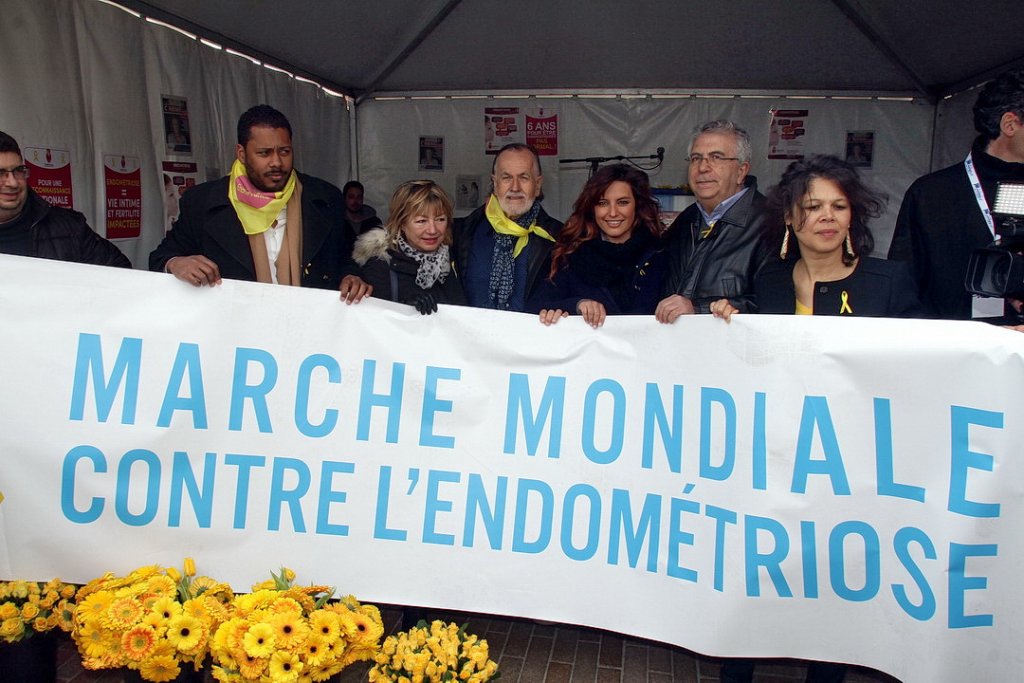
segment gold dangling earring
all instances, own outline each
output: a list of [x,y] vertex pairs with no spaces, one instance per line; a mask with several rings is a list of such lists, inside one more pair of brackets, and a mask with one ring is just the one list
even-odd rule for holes
[[784,236],[779,254],[781,260],[785,260],[787,255],[788,250],[789,234],[790,236],[791,225],[786,224]]
[[852,242],[851,237],[849,231],[845,240],[845,246],[847,253],[851,258],[855,258],[856,256],[852,246]]

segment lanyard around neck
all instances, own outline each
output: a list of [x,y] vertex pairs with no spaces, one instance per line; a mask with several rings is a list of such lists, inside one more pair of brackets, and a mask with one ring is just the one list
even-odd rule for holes
[[978,206],[984,218],[989,231],[992,235],[993,239],[998,239],[994,227],[994,221],[987,201],[984,195],[980,180],[975,169],[972,154],[969,152],[964,162],[965,169],[975,195]]

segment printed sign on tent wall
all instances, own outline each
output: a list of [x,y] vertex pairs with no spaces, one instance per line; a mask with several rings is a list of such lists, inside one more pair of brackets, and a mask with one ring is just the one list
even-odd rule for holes
[[197,164],[193,162],[162,161],[163,192],[165,213],[165,233],[170,230],[180,214],[179,201],[184,192],[197,184],[198,172]]
[[139,158],[120,154],[109,154],[103,156],[104,166],[106,237],[112,239],[137,238],[141,233],[141,176]]
[[493,107],[484,109],[485,139],[485,154],[496,154],[504,145],[515,142],[525,142],[525,127],[522,113],[518,107]]
[[772,109],[770,122],[768,159],[795,160],[804,158],[804,138],[806,134],[806,122],[809,112],[808,110],[790,110]]
[[441,171],[444,167],[444,140],[443,136],[420,136],[418,149],[419,161],[418,168],[422,171]]
[[558,152],[558,115],[552,111],[543,108],[526,113],[526,142],[534,147],[540,156],[556,156]]
[[42,147],[24,147],[23,152],[25,164],[29,170],[29,187],[51,205],[69,209],[73,209],[73,199],[71,165],[71,156],[69,151]]
[[187,98],[181,97],[162,95],[161,98],[163,125],[166,144],[165,149],[166,154],[177,154],[192,155],[192,148],[191,131],[188,111]]

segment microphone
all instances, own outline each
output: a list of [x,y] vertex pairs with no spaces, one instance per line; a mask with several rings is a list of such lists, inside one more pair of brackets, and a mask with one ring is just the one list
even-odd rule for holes
[[659,162],[663,162],[664,158],[664,154],[665,150],[664,147],[658,147],[656,151],[657,159],[658,157]]

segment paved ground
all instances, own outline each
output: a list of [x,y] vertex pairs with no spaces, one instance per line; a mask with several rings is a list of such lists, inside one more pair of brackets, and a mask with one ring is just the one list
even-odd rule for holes
[[[458,623],[469,623],[469,631],[485,637],[490,645],[492,658],[498,661],[501,673],[500,683],[717,683],[719,666],[717,660],[674,647],[590,629],[473,614],[453,613],[446,616]],[[58,683],[122,683],[122,674],[108,671],[84,671],[80,665],[76,650],[69,640],[60,647]],[[759,666],[755,680],[759,683],[793,683],[804,679],[805,668],[796,662],[771,662]],[[847,683],[899,683],[893,678],[870,670],[854,668],[846,676]],[[349,667],[336,683],[361,683],[367,680],[368,665]],[[382,611],[389,633],[400,629],[401,609],[385,607]]]

